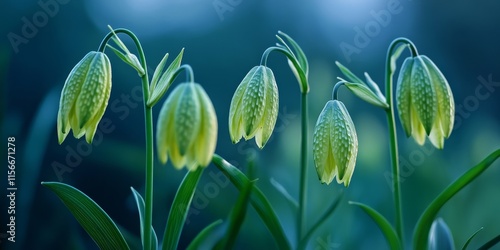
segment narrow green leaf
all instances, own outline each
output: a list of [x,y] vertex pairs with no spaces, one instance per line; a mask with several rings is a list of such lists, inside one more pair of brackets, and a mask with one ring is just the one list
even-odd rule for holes
[[364,84],[362,85],[366,85],[366,83],[349,70],[349,69],[340,63],[340,62],[337,61],[335,62],[340,71],[345,75],[350,82]]
[[462,250],[466,250],[468,246],[472,240],[478,233],[484,229],[482,226],[480,229],[479,229],[468,238],[468,240],[467,240],[462,248]]
[[396,233],[396,232],[389,222],[378,212],[372,208],[364,204],[350,201],[349,204],[358,206],[374,220],[379,227],[386,238],[390,247],[390,249],[396,250],[398,249],[402,249],[400,241]]
[[402,44],[404,45],[399,45],[399,46],[394,52],[391,56],[390,63],[390,72],[395,72],[396,68],[396,62],[398,58],[399,58],[401,54],[404,50],[406,48],[408,48],[408,45],[406,44]]
[[216,221],[210,224],[201,231],[191,242],[187,248],[187,250],[196,250],[201,249],[201,248],[206,240],[212,237],[213,237],[214,231],[215,230],[219,228],[223,221],[219,219],[219,220]]
[[145,73],[145,71],[141,65],[138,59],[135,55],[130,53],[126,54],[123,53],[119,50],[108,44],[106,46],[110,48],[121,60],[136,70],[140,76],[143,76]]
[[366,86],[362,84],[358,83],[345,82],[345,86],[358,97],[367,102],[376,106],[386,109],[389,107],[385,100],[382,100]]
[[123,236],[114,222],[102,208],[90,198],[82,192],[71,186],[63,183],[55,182],[42,182],[42,185],[48,188],[56,194],[66,206],[80,224],[96,243],[100,249],[106,250],[123,249],[129,249],[129,247]]
[[324,224],[324,223],[334,212],[340,203],[341,199],[342,201],[343,194],[342,194],[338,197],[337,197],[327,210],[324,212],[322,216],[318,218],[318,219],[313,225],[310,230],[309,230],[301,241],[302,246],[307,246],[307,244],[309,239],[312,235],[320,226]]
[[498,149],[485,158],[485,159],[462,175],[450,185],[440,194],[432,202],[425,210],[418,221],[414,232],[413,243],[414,249],[425,249],[430,228],[433,221],[438,212],[445,203],[463,188],[471,182],[488,168],[500,155],[500,149]]
[[150,92],[153,92],[157,84],[158,80],[159,80],[164,67],[168,59],[169,55],[169,53],[166,53],[165,55],[157,66],[154,72],[150,85]]
[[276,190],[282,194],[282,195],[289,203],[294,209],[298,209],[299,207],[298,201],[290,195],[290,193],[286,190],[284,186],[282,185],[277,181],[273,178],[271,178],[270,181],[270,183],[274,186]]
[[[308,75],[309,65],[308,66],[308,61],[305,54],[298,44],[297,44],[295,40],[294,40],[284,32],[278,31],[278,34],[284,36],[291,45],[293,47],[294,51],[293,51],[300,65],[306,76]],[[280,39],[288,48],[288,45],[280,38]]]
[[[138,208],[140,220],[140,229],[142,246],[144,247],[144,228],[145,208],[145,204],[144,200],[140,194],[132,187],[131,188],[132,192],[136,202]],[[154,228],[152,228],[152,233],[151,237],[152,246],[154,246],[154,249],[158,249],[158,241],[157,236],[154,230]]]
[[254,183],[253,181],[250,181],[245,184],[244,188],[240,192],[240,194],[236,203],[229,216],[228,225],[224,238],[221,243],[221,249],[233,249],[236,241],[237,236],[244,221],[252,189],[253,189]]
[[[276,214],[268,200],[259,188],[254,186],[252,189],[252,193],[250,202],[274,237],[278,245],[279,249],[291,249],[291,246],[278,219]],[[212,162],[226,175],[237,189],[241,192],[245,186],[250,181],[240,170],[233,166],[215,153]]]
[[500,242],[500,235],[497,236],[491,240],[489,241],[479,248],[477,249],[480,250],[486,250],[490,249],[494,246]]
[[180,237],[188,212],[189,208],[195,192],[199,180],[203,172],[204,168],[199,167],[194,171],[188,171],[181,184],[174,198],[170,211],[163,239],[164,239],[162,250],[173,250],[177,249],[178,244]]
[[377,83],[374,82],[367,72],[364,73],[366,79],[366,83],[367,85],[379,98],[381,100],[384,102],[386,102],[386,98],[385,97],[380,90],[380,89]]
[[178,55],[172,62],[159,79],[152,88],[150,98],[148,102],[148,106],[152,107],[161,99],[168,89],[180,72],[178,70],[180,67],[183,55],[184,47]]

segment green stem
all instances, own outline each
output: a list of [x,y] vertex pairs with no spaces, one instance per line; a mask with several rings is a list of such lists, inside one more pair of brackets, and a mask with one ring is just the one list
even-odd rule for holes
[[416,55],[417,53],[416,49],[412,42],[405,38],[396,38],[391,44],[388,51],[386,59],[386,73],[385,77],[386,84],[385,88],[387,103],[389,107],[386,111],[390,140],[391,163],[392,167],[393,194],[396,217],[395,221],[396,225],[396,231],[402,246],[404,246],[403,219],[401,202],[400,179],[400,172],[398,154],[398,149],[397,138],[394,115],[393,88],[393,78],[394,72],[391,63],[393,53],[399,43],[404,43],[409,45],[412,55]]
[[[147,103],[148,103],[150,94],[149,91],[149,83],[145,55],[140,42],[136,35],[128,29],[119,28],[114,30],[114,34],[123,33],[129,36],[133,41],[139,54],[139,59],[144,70],[145,74],[141,77],[143,92],[145,119],[146,152],[146,171],[145,184],[146,188],[145,201],[145,218],[143,227],[144,229],[144,249],[148,250],[153,249],[151,240],[152,236],[152,226],[153,204],[153,171],[154,167],[153,162],[153,122],[152,107],[148,107]],[[103,52],[109,40],[114,35],[113,32],[109,32],[102,41],[99,47],[98,51]]]
[[302,92],[301,101],[301,144],[300,167],[300,178],[299,211],[298,223],[297,238],[297,246],[299,246],[301,242],[304,232],[304,225],[306,212],[307,196],[307,165],[308,135],[307,137],[308,129],[308,116],[307,97],[307,93]]

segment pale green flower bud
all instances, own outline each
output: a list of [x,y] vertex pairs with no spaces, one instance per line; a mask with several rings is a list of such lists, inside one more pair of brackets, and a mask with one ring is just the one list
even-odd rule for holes
[[313,138],[313,155],[317,173],[321,183],[330,184],[335,176],[339,184],[343,183],[347,187],[349,184],[354,170],[358,148],[358,143],[355,128],[351,118],[343,103],[337,100],[329,100],[326,104],[319,116],[315,128]]
[[411,135],[421,146],[425,141],[426,134],[427,135],[434,146],[440,149],[444,148],[444,138],[448,138],[453,128],[454,118],[454,102],[452,93],[447,81],[439,70],[435,65],[428,57],[420,55],[415,57],[410,57],[405,60],[401,69],[397,85],[396,96],[399,116],[407,137]]
[[217,120],[215,110],[210,99],[202,87],[198,83],[191,82],[179,84],[167,98],[160,111],[157,127],[157,148],[160,161],[165,164],[169,156],[175,168],[180,169],[185,166],[191,171],[197,170],[198,166],[205,167],[210,163],[215,150],[217,138]]
[[80,138],[85,134],[87,143],[91,144],[98,125],[106,109],[110,95],[111,87],[111,66],[108,58],[104,53],[92,51],[87,54],[72,70],[67,78],[61,94],[57,121],[58,139],[60,145],[68,134],[70,129],[73,129],[73,134],[76,138]]
[[259,148],[263,148],[269,139],[275,126],[278,113],[278,90],[272,70],[266,66],[260,65],[252,68],[242,81],[236,90],[232,99],[229,114],[229,130],[231,139],[233,143],[237,143],[242,137],[248,140],[255,136],[256,143]]

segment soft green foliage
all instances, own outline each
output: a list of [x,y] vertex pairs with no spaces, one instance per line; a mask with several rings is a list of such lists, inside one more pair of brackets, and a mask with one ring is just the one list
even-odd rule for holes
[[415,249],[424,249],[430,229],[432,223],[438,212],[446,203],[446,202],[480,175],[494,162],[500,157],[500,149],[499,149],[489,155],[482,161],[461,176],[451,184],[435,198],[422,214],[418,221],[414,232],[413,241],[413,245]]
[[173,250],[177,249],[181,233],[186,219],[188,214],[189,208],[195,192],[196,191],[196,187],[204,169],[199,167],[197,170],[188,172],[180,185],[170,209],[170,211],[164,235],[164,241],[162,246],[162,250]]
[[66,206],[80,224],[100,248],[104,250],[129,249],[128,245],[115,223],[101,207],[86,195],[77,189],[69,185],[56,182],[42,182],[42,185],[48,188],[56,194]]
[[59,144],[62,143],[68,134],[70,129],[73,129],[73,134],[77,139],[86,134],[86,140],[90,145],[96,132],[98,124],[102,117],[106,109],[110,95],[111,87],[111,66],[108,58],[104,53],[91,51],[73,68],[65,82],[61,95],[57,123],[57,127]]
[[389,222],[388,223],[387,219],[374,209],[364,204],[356,202],[350,202],[348,203],[354,205],[358,206],[363,209],[363,211],[369,215],[377,224],[386,238],[388,243],[390,247],[390,249],[394,250],[401,249],[401,243],[398,236],[396,232]]
[[152,79],[150,89],[150,98],[148,102],[148,106],[154,106],[164,95],[180,72],[179,69],[181,65],[184,49],[182,49],[178,56],[177,56],[165,71],[163,72],[164,67],[168,58],[168,52],[164,57],[155,70]]
[[[256,187],[252,188],[251,204],[262,219],[262,220],[273,235],[280,249],[290,249],[291,247],[275,212],[268,200],[261,190]],[[235,167],[216,154],[214,154],[213,163],[226,175],[236,188],[242,191],[250,181],[247,176]]]
[[[145,246],[144,239],[144,229],[146,225],[145,224],[145,205],[144,200],[140,194],[133,188],[131,187],[132,192],[138,208],[140,220],[140,226],[141,240],[143,247]],[[158,240],[155,232],[153,228],[151,228],[152,236],[150,240],[153,243],[151,243],[154,248],[154,249],[158,249]]]

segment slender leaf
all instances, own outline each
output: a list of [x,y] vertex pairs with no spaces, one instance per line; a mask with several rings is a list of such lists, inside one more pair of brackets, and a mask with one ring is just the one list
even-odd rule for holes
[[[144,230],[145,208],[145,204],[144,200],[140,194],[132,187],[131,188],[132,192],[136,202],[138,208],[140,220],[140,229],[142,246],[144,247]],[[154,249],[158,249],[158,240],[154,228],[151,228],[152,232],[151,238],[152,246],[154,246]]]
[[468,246],[472,240],[478,233],[484,229],[482,226],[480,229],[479,229],[468,238],[468,240],[467,240],[462,248],[462,250],[466,250]]
[[283,196],[289,203],[294,209],[298,209],[299,207],[298,201],[290,195],[290,194],[286,189],[286,188],[273,178],[272,179],[271,177],[270,182],[275,188],[278,192],[280,192]]
[[336,198],[329,208],[326,210],[322,216],[318,218],[318,219],[313,225],[310,230],[309,230],[301,241],[303,246],[306,246],[309,239],[312,235],[320,226],[324,224],[324,223],[334,212],[340,203],[341,199],[342,201],[343,194],[340,195],[340,196]]
[[248,181],[241,192],[236,203],[229,216],[228,225],[225,235],[224,239],[222,239],[219,249],[233,249],[237,236],[244,221],[252,189],[253,189],[254,183],[253,181]]
[[180,237],[188,212],[189,208],[195,192],[199,180],[203,172],[204,168],[199,167],[194,171],[188,171],[181,184],[174,198],[170,211],[164,235],[164,240],[162,248],[164,250],[173,250],[177,249],[178,244]]
[[384,102],[386,102],[386,98],[385,97],[380,90],[380,89],[377,83],[374,82],[367,72],[364,73],[366,79],[366,83],[369,88],[370,86],[370,88],[379,98],[381,100]]
[[398,58],[399,58],[401,54],[404,50],[406,48],[408,48],[408,45],[406,44],[402,44],[404,45],[399,45],[399,46],[394,52],[391,56],[390,63],[390,72],[395,72],[396,68],[396,62]]
[[386,238],[390,247],[390,249],[402,249],[400,241],[396,233],[396,232],[392,226],[387,220],[386,218],[382,216],[382,215],[372,208],[364,204],[350,201],[349,204],[358,206],[374,220],[379,227]]
[[385,100],[381,100],[376,94],[365,85],[359,83],[355,83],[345,82],[345,86],[350,90],[357,96],[363,100],[369,103],[382,108],[386,109],[389,107]]
[[164,67],[168,59],[169,55],[169,53],[166,53],[160,62],[157,66],[153,74],[153,76],[150,85],[150,92],[153,92],[159,80]]
[[[305,54],[298,44],[296,43],[297,42],[285,33],[280,31],[278,31],[278,34],[284,36],[291,45],[293,48],[295,53],[294,53],[300,65],[306,76],[308,75],[309,65]],[[280,40],[288,47],[286,43],[281,39]]]
[[201,231],[191,242],[187,248],[187,250],[197,250],[202,248],[204,242],[213,235],[214,231],[221,225],[223,221],[219,219],[219,220],[216,221],[210,224]]
[[[268,200],[259,188],[254,186],[252,189],[252,193],[250,202],[274,237],[279,248],[282,249],[291,249],[291,246],[278,219],[276,214]],[[246,184],[250,181],[240,170],[233,166],[215,153],[212,161],[230,180],[237,189],[241,192],[244,188]]]
[[142,66],[140,62],[137,57],[133,54],[128,52],[129,53],[125,54],[120,51],[112,46],[108,44],[106,46],[110,48],[122,61],[126,63],[130,66],[136,70],[141,77],[145,74],[145,71]]
[[479,248],[477,249],[480,250],[486,250],[490,249],[494,246],[500,242],[500,235],[497,236],[491,240],[489,241]]
[[178,70],[180,67],[183,55],[184,49],[182,49],[176,58],[172,62],[152,88],[151,90],[151,94],[150,98],[148,102],[148,106],[152,107],[161,99],[168,89],[180,72]]
[[500,149],[498,149],[485,158],[485,159],[462,175],[450,185],[440,194],[432,202],[425,210],[419,219],[415,228],[413,240],[414,249],[425,249],[431,225],[436,215],[443,205],[451,198],[463,188],[466,186],[487,169],[500,155]]
[[129,249],[129,247],[123,236],[114,222],[102,208],[90,198],[82,192],[71,186],[63,183],[55,182],[42,182],[42,185],[48,188],[56,194],[66,206],[84,229],[102,250]]
[[340,62],[337,61],[335,62],[340,71],[345,75],[350,82],[363,84],[366,85],[366,83],[349,70],[349,69],[340,63]]

